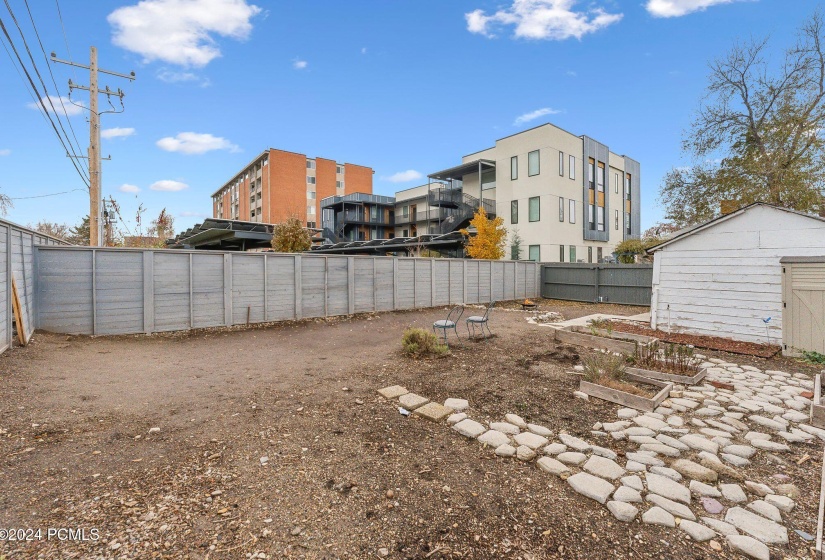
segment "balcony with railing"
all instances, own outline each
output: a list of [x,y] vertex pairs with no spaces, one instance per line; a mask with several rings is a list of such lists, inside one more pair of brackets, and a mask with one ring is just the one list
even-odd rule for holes
[[387,196],[362,193],[353,193],[345,195],[337,195],[323,198],[320,203],[321,207],[325,207],[332,206],[339,203],[346,202],[391,205],[395,205],[395,198]]

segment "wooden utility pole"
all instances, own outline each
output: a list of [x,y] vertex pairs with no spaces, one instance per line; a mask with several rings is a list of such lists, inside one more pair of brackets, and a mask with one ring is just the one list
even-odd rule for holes
[[90,144],[88,150],[88,165],[90,181],[90,210],[89,214],[90,234],[90,246],[101,246],[102,242],[101,213],[101,198],[102,174],[100,144],[100,113],[98,109],[98,94],[104,94],[110,99],[113,95],[122,100],[125,95],[120,89],[112,90],[107,87],[101,91],[98,86],[98,74],[103,73],[127,79],[131,81],[135,79],[134,71],[128,75],[98,68],[97,48],[93,46],[90,49],[90,62],[89,66],[57,59],[55,53],[51,53],[51,61],[90,70],[90,79],[88,87],[76,84],[69,80],[69,92],[70,98],[73,89],[89,91],[90,101],[89,105],[90,117]]

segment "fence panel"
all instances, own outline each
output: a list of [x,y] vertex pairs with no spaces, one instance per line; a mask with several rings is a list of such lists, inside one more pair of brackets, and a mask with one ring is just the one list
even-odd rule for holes
[[328,256],[70,247],[36,247],[35,252],[38,275],[36,327],[57,332],[104,335],[164,331],[349,314],[357,312],[384,311],[466,303],[486,303],[491,297],[508,300],[516,291],[535,298],[540,266],[536,263],[381,257]]
[[645,306],[649,305],[652,293],[652,284],[653,264],[634,265],[571,263],[546,263],[541,265],[541,296],[548,298],[595,303],[602,302]]

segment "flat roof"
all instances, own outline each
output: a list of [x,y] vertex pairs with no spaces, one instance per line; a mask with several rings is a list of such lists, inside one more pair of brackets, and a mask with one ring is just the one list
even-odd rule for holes
[[444,170],[430,174],[428,177],[441,180],[461,179],[463,176],[478,172],[480,166],[496,167],[496,162],[492,160],[483,159],[479,159]]

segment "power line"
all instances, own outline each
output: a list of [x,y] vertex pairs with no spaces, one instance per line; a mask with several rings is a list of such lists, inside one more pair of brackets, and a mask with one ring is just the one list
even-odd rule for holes
[[[73,136],[78,149],[80,153],[84,153],[73,127],[58,87],[47,56],[38,31],[29,5],[27,0],[23,0],[28,13],[39,45],[45,61],[49,73],[65,117]],[[65,29],[64,31],[64,38],[65,36]]]
[[[46,117],[50,123],[61,144],[68,154],[70,153],[74,155],[71,159],[73,165],[86,186],[89,186],[89,182],[84,174],[78,166],[76,160],[77,156],[71,146],[71,144],[67,147],[66,142],[49,114],[42,97],[39,92],[8,31],[0,17],[0,29],[3,33],[12,49],[22,69],[25,74],[32,89],[37,95],[39,103]],[[13,14],[7,0],[5,0],[5,3],[22,36],[22,31]],[[33,59],[29,50],[29,54],[34,65],[34,69],[41,81],[43,83]],[[48,96],[47,98],[52,106],[53,111],[57,112]],[[28,47],[23,36],[24,44],[28,52]],[[65,135],[65,130],[60,123],[61,128]],[[45,90],[45,84],[43,84]]]
[[37,195],[24,197],[10,197],[11,200],[19,200],[34,199],[48,197],[56,196],[71,193],[77,191],[86,192],[86,189],[70,189],[72,190],[41,195]]

